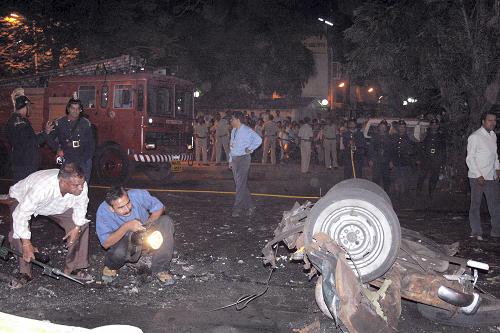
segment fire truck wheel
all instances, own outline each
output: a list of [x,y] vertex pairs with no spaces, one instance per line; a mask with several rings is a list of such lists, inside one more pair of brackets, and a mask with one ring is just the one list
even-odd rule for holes
[[152,181],[156,183],[164,183],[171,179],[172,175],[171,168],[171,164],[167,162],[168,163],[151,163],[151,165],[148,165],[144,170],[144,174]]
[[98,148],[94,158],[94,169],[98,178],[102,181],[107,183],[116,184],[123,183],[129,175],[129,165],[128,158],[119,145],[113,144],[109,144]]

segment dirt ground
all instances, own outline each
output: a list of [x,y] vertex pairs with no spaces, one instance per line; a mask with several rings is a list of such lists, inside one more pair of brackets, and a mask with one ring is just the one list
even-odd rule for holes
[[[109,285],[99,284],[104,252],[100,247],[95,234],[95,221],[91,222],[91,272],[98,280],[84,287],[64,279],[56,280],[41,275],[41,269],[34,268],[35,279],[21,289],[12,290],[4,283],[0,283],[0,308],[2,312],[69,325],[91,328],[111,324],[127,324],[136,326],[147,332],[291,332],[319,320],[321,332],[336,332],[335,324],[319,312],[314,299],[314,281],[308,281],[300,263],[290,262],[284,247],[279,250],[279,268],[273,273],[267,293],[251,302],[241,312],[232,308],[216,311],[211,310],[234,302],[241,296],[258,293],[265,288],[269,270],[261,264],[260,251],[267,241],[271,239],[284,210],[290,209],[296,200],[288,198],[256,197],[257,215],[251,219],[230,217],[233,195],[224,194],[175,192],[163,192],[175,189],[233,191],[233,185],[230,172],[224,167],[211,167],[207,168],[187,167],[182,173],[175,176],[169,184],[161,186],[138,175],[133,177],[126,185],[130,187],[148,189],[165,204],[167,213],[175,220],[175,253],[171,268],[177,282],[172,286],[162,286],[143,271],[125,267],[121,269],[118,279]],[[442,243],[461,242],[459,256],[486,262],[492,267],[488,274],[481,274],[479,286],[496,296],[500,296],[500,285],[499,245],[491,239],[480,242],[470,240],[467,215],[468,199],[466,194],[441,191],[433,201],[425,197],[392,198],[402,226],[416,230]],[[306,176],[299,175],[297,166],[284,168],[268,166],[252,166],[250,185],[252,192],[297,195],[320,196],[341,179],[342,171],[327,172],[318,167]],[[399,327],[399,332],[500,332],[500,325],[474,328],[457,328],[434,323],[422,317],[413,303],[404,302]],[[32,224],[33,243],[50,253],[53,265],[62,268],[64,254],[63,231],[45,218],[38,218]],[[89,213],[94,216],[106,190],[99,184],[91,184]],[[17,266],[15,260],[0,261],[0,272],[14,275]],[[7,207],[0,207],[0,234],[7,235]],[[10,180],[0,180],[0,193],[7,193]],[[485,215],[485,231],[490,229]]]

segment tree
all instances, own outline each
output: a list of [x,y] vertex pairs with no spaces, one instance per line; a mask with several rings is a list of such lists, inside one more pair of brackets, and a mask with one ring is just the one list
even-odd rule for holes
[[354,25],[345,31],[345,36],[356,46],[348,55],[351,74],[360,79],[377,79],[393,97],[395,109],[401,108],[397,103],[410,94],[422,96],[434,96],[437,106],[445,110],[448,116],[451,139],[451,151],[460,152],[455,157],[455,165],[464,165],[463,160],[465,141],[469,133],[478,127],[481,113],[489,109],[496,103],[500,81],[499,13],[500,1],[478,0],[461,0],[391,1],[369,0],[355,10]]

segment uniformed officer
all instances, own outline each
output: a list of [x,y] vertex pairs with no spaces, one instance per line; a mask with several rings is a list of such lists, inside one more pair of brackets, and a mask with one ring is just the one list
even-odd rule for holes
[[428,192],[431,198],[436,187],[439,177],[440,171],[446,159],[446,144],[444,134],[440,131],[440,127],[438,119],[431,119],[429,130],[427,133],[421,145],[420,158],[420,167],[421,167],[417,183],[417,193],[422,192],[423,183],[429,174],[429,179]]
[[[46,140],[46,132],[35,134],[29,119],[28,120],[31,105],[31,101],[25,95],[21,95],[14,98],[14,108],[15,110],[8,120],[6,127],[8,140],[12,150],[12,175],[15,182],[25,178],[32,173],[38,171],[40,164],[39,146]],[[52,126],[48,125],[46,131],[51,132]]]
[[399,194],[408,194],[409,190],[409,179],[411,175],[411,170],[415,157],[415,143],[410,138],[407,133],[407,128],[404,120],[399,120],[397,128],[398,133],[393,136],[390,167],[394,169],[395,189]]
[[227,120],[223,118],[217,113],[215,116],[215,125],[214,123],[215,135],[216,165],[220,165],[222,153],[223,148],[227,159],[229,159],[229,124]]
[[63,157],[65,162],[74,162],[84,170],[85,180],[89,183],[92,167],[92,159],[95,149],[95,143],[90,121],[83,116],[83,106],[80,100],[75,98],[71,98],[66,105],[66,116],[65,116],[54,121],[55,128],[49,137],[48,142],[52,149],[56,150],[58,156]]
[[355,178],[362,178],[362,170],[365,158],[368,152],[366,141],[362,132],[358,129],[356,119],[350,119],[348,122],[348,128],[343,135],[343,142],[345,150],[344,167],[344,179]]
[[273,121],[274,119],[273,115],[269,114],[268,119],[264,124],[262,130],[264,137],[262,163],[263,164],[267,163],[267,159],[269,150],[271,155],[271,164],[274,165],[276,164],[276,140],[278,129],[276,123]]
[[378,125],[378,132],[373,136],[370,147],[370,156],[371,158],[369,163],[372,168],[372,181],[382,186],[387,193],[390,189],[390,169],[389,165],[391,158],[391,138],[388,132],[388,124],[386,120],[382,120]]
[[338,168],[337,149],[337,127],[332,118],[329,118],[327,124],[325,124],[320,132],[320,139],[322,143],[324,148],[325,162],[325,166],[327,169]]
[[313,128],[309,125],[310,119],[306,116],[304,119],[304,124],[300,128],[298,134],[299,141],[300,145],[301,157],[301,172],[304,173],[308,172],[309,168],[310,161],[311,155],[311,143],[313,136]]
[[195,147],[195,159],[198,164],[201,165],[200,157],[201,157],[204,165],[208,165],[207,158],[207,146],[208,128],[203,118],[204,117],[198,117],[196,124],[194,125]]

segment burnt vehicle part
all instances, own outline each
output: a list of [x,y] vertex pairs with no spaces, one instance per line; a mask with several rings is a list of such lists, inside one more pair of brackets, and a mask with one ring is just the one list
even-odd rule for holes
[[[352,318],[369,318],[373,311],[387,323],[385,329],[389,331],[396,326],[400,311],[400,298],[419,303],[419,310],[424,316],[447,323],[456,318],[464,318],[468,320],[457,320],[455,325],[465,325],[485,316],[490,320],[480,324],[499,323],[500,319],[491,316],[493,309],[500,310],[500,303],[493,297],[478,293],[475,288],[478,277],[478,269],[489,270],[487,264],[455,257],[459,244],[441,245],[417,232],[400,227],[387,194],[377,185],[362,179],[351,179],[338,184],[314,205],[309,202],[303,205],[296,203],[292,209],[283,213],[283,218],[274,233],[275,237],[263,248],[264,262],[276,267],[276,260],[273,254],[272,247],[282,240],[293,253],[291,259],[303,259],[309,278],[319,275],[315,293],[318,305],[324,314],[342,323],[352,323]],[[364,303],[368,298],[370,306],[358,307],[342,312],[342,301],[351,294],[344,292],[349,289],[360,290]],[[382,260],[370,260],[364,271],[360,269],[373,252],[387,256]],[[351,276],[343,274],[336,264],[339,259],[350,266]],[[383,204],[378,213],[368,212],[367,206]],[[391,238],[378,235],[389,227],[391,231]],[[384,243],[392,245],[387,247],[390,251],[380,251]],[[359,328],[351,326],[350,332],[364,332]],[[331,242],[341,250],[328,250],[326,243],[332,249]],[[486,299],[488,304],[484,309],[481,305],[482,299]],[[342,200],[342,193],[347,193],[349,200]],[[382,218],[382,211],[388,215],[387,221]],[[392,299],[389,305],[379,300]],[[399,241],[394,255],[393,245]],[[343,214],[337,213],[333,208],[338,208]],[[333,200],[344,201],[337,205]],[[359,248],[362,252],[352,251]],[[356,314],[359,310],[364,314]],[[394,231],[398,231],[393,238]]]

